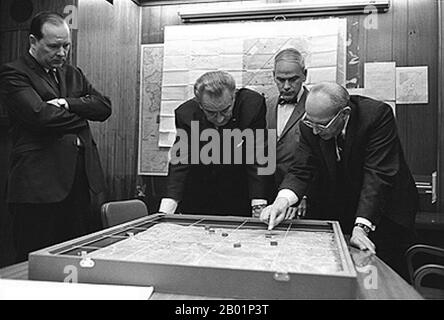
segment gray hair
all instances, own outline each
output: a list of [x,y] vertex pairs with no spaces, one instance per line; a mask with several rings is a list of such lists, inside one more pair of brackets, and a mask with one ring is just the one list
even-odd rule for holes
[[320,93],[322,94],[326,94],[329,98],[331,102],[331,107],[338,111],[346,106],[349,102],[350,97],[348,91],[342,86],[336,83],[332,82],[321,82],[311,87],[309,95],[315,95]]
[[286,48],[277,53],[274,59],[274,65],[276,66],[277,62],[282,61],[288,61],[296,63],[300,66],[302,70],[305,70],[305,62],[304,58],[300,52],[297,49],[293,48]]
[[204,74],[199,77],[196,81],[194,85],[194,92],[196,99],[200,100],[204,92],[212,97],[221,97],[224,91],[229,90],[232,94],[236,88],[236,84],[233,76],[228,73],[224,71],[212,71]]

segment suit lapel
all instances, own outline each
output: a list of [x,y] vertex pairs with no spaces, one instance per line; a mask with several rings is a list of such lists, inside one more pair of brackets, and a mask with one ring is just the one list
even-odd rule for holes
[[44,68],[40,66],[36,60],[28,53],[25,55],[25,59],[29,67],[34,70],[36,74],[50,86],[53,90],[55,94],[55,96],[60,96],[59,93],[59,88],[55,87],[53,83],[49,78],[49,75],[45,72]]
[[57,68],[58,77],[59,83],[59,87],[60,97],[65,97],[67,96],[67,92],[65,78],[65,71],[63,67],[61,68]]
[[307,95],[308,92],[304,88],[304,92],[300,99],[298,103],[295,107],[281,134],[279,138],[280,139],[285,136],[285,135],[300,119],[303,115],[305,111],[305,103]]
[[277,129],[277,99],[272,99],[276,101],[272,101],[267,109],[267,128],[270,129]]

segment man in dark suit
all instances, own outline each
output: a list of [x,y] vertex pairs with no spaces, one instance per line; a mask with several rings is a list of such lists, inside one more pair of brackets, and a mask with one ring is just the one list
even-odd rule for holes
[[[175,145],[172,147],[166,195],[162,200],[159,211],[167,213],[174,213],[179,205],[178,212],[195,214],[251,216],[253,209],[258,214],[266,204],[266,190],[267,176],[259,173],[257,159],[246,161],[255,150],[248,150],[249,146],[255,145],[255,136],[257,129],[265,132],[266,126],[265,116],[266,112],[265,100],[263,96],[251,90],[245,89],[236,90],[234,78],[228,73],[221,71],[207,72],[197,80],[194,87],[195,98],[189,100],[178,107],[175,111],[176,128],[178,133]],[[226,133],[249,133],[233,144],[232,138],[227,138]],[[184,145],[189,152],[176,148],[187,139]],[[236,154],[242,156],[242,161],[236,161]],[[211,152],[207,152],[210,144],[214,144]],[[212,159],[204,159],[207,155]],[[180,159],[185,161],[174,161]]]
[[14,237],[18,261],[26,260],[28,252],[85,234],[91,229],[90,192],[99,193],[104,191],[104,179],[95,142],[92,137],[88,121],[105,121],[111,114],[111,102],[94,89],[83,74],[78,68],[65,64],[71,44],[70,30],[63,17],[55,13],[44,12],[37,15],[32,21],[30,31],[30,51],[14,62],[3,65],[0,69],[0,96],[7,108],[11,124],[11,134],[13,145],[7,190],[7,199],[14,223]]
[[328,179],[318,197],[325,202],[323,213],[325,219],[339,220],[344,233],[351,233],[351,244],[363,250],[368,250],[374,253],[378,248],[378,255],[402,275],[406,276],[403,254],[406,248],[415,241],[414,224],[418,201],[418,197],[414,181],[405,160],[397,132],[394,116],[390,107],[382,102],[359,96],[350,96],[345,88],[333,83],[322,83],[312,87],[306,102],[306,112],[301,123],[301,139],[298,155],[282,184],[277,197],[273,204],[262,211],[261,219],[269,224],[270,229],[286,218],[285,209],[303,195],[309,182],[316,171]]
[[[269,184],[272,189],[271,196],[275,198],[279,186],[282,182],[295,157],[300,135],[299,123],[305,111],[305,103],[308,91],[303,85],[307,73],[305,66],[304,58],[299,51],[293,48],[288,48],[280,51],[274,58],[274,66],[273,75],[279,94],[278,99],[271,102],[267,110],[267,128],[277,131],[276,158],[276,171],[274,175],[274,183]],[[306,198],[302,198],[299,207],[298,215],[304,216],[306,209]],[[296,208],[291,209],[296,211]]]

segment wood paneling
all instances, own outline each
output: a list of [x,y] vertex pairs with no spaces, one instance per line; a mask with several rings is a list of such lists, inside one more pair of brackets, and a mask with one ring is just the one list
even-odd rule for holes
[[[439,37],[438,41],[439,49],[439,64],[438,99],[438,123],[442,125],[438,125],[438,141],[440,148],[438,148],[438,171],[442,177],[444,174],[444,87],[443,89],[444,81],[444,14],[444,5],[442,1],[438,3],[439,9],[438,7]],[[444,179],[439,179],[438,194],[438,211],[440,212],[444,211]]]
[[134,197],[137,169],[138,109],[139,93],[140,7],[130,0],[115,1],[113,6],[105,1],[79,0],[79,21],[77,57],[78,65],[85,73],[92,84],[105,95],[109,96],[112,102],[113,114],[105,123],[92,123],[93,134],[98,145],[100,155],[108,186],[108,193],[104,200],[126,199]]
[[[29,25],[31,21],[31,18],[23,22],[18,22],[13,19],[10,13],[10,9],[15,0],[0,0],[0,14],[2,18],[0,21],[0,30],[20,30],[29,29]],[[55,1],[51,0],[32,0],[33,7],[33,11],[31,17],[37,13],[43,11],[54,11],[62,14],[66,6],[71,5],[77,6],[77,0],[59,0]]]

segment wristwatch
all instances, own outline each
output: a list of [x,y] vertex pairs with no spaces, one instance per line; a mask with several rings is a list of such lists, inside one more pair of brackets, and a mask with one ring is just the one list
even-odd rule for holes
[[364,230],[364,231],[367,235],[372,231],[370,227],[362,223],[355,223],[354,226],[357,227],[358,227]]
[[257,205],[254,205],[250,208],[252,208],[252,217],[259,218],[260,216],[260,214],[265,207],[267,207],[267,205],[265,204],[261,204]]

